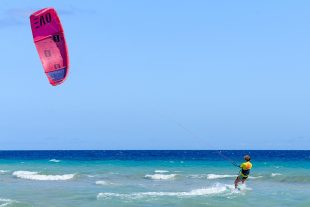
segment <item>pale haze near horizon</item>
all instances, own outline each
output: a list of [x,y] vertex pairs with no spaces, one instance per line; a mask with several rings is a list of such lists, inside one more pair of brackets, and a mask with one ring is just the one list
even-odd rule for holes
[[[0,150],[21,149],[204,149],[310,149],[310,91],[310,12],[310,2],[305,1],[152,1],[11,1],[5,0],[0,9],[1,55]],[[57,87],[50,86],[44,73],[33,42],[29,22],[29,14],[44,7],[53,7],[57,10],[62,21],[69,49],[71,68],[69,76],[65,83]]]

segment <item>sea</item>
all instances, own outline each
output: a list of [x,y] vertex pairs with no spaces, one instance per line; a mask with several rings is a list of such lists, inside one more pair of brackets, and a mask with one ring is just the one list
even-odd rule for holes
[[[310,207],[310,151],[261,150],[255,151],[224,150],[220,151],[216,150],[120,150],[90,151],[0,151],[0,207],[100,207],[104,206],[111,207],[200,207],[204,206],[217,207]],[[253,166],[250,176],[244,185],[240,185],[239,189],[234,189],[234,181],[240,169],[232,163],[242,163],[244,154],[250,154]]]

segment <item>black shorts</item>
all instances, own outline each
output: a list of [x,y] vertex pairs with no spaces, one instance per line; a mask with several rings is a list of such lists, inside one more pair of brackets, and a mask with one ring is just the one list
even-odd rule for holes
[[244,176],[240,174],[238,177],[239,180],[245,180],[249,177],[248,176]]

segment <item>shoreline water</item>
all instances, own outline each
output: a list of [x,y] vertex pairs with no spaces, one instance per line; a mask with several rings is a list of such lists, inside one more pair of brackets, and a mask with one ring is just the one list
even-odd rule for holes
[[233,181],[238,173],[238,169],[222,158],[214,151],[168,151],[26,151],[0,151],[0,206],[77,206],[125,206],[147,206],[152,207],[165,206],[216,206],[220,207],[225,206],[309,206],[310,182],[310,151],[222,151],[225,155],[237,162],[242,162],[243,153],[250,153],[253,158],[253,169],[245,187],[240,191],[233,191]]

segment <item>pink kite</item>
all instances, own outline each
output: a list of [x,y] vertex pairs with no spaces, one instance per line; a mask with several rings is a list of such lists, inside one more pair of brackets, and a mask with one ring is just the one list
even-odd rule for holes
[[55,86],[63,83],[67,76],[69,71],[69,60],[68,51],[64,35],[64,32],[59,18],[56,12],[53,8],[45,8],[34,13],[30,16],[30,20],[33,37],[34,41],[45,72],[51,85]]

